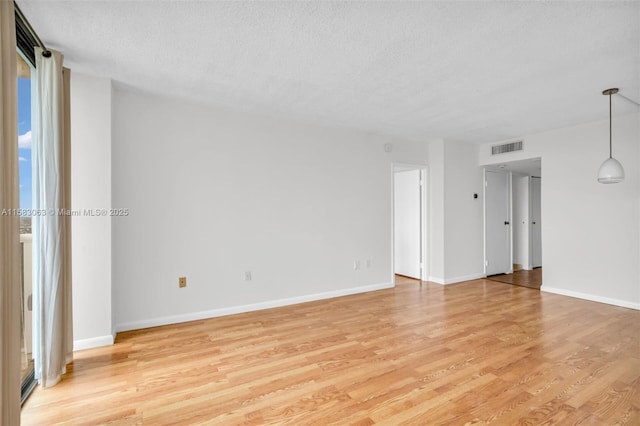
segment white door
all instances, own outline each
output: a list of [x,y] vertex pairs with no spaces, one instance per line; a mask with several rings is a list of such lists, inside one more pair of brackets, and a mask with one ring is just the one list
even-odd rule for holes
[[420,170],[394,172],[394,263],[395,273],[417,279],[421,279],[421,237],[422,233],[421,226],[421,204]]
[[485,252],[486,274],[491,275],[511,272],[510,237],[510,224],[508,184],[508,175],[505,173],[490,171],[485,171]]
[[542,266],[541,241],[541,181],[540,177],[531,177],[531,199],[530,203],[531,207],[531,239],[532,261],[532,265],[534,268]]

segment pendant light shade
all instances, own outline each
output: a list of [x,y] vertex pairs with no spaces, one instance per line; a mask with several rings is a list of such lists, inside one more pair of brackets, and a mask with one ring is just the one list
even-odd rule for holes
[[610,157],[604,161],[600,167],[598,174],[598,182],[605,184],[618,183],[624,180],[625,175],[624,170],[620,162],[614,158]]
[[625,175],[623,167],[619,161],[612,157],[612,113],[611,96],[619,91],[616,87],[603,91],[603,95],[609,96],[609,116],[610,132],[609,137],[610,156],[600,166],[598,174],[598,182],[605,184],[619,183],[624,180]]

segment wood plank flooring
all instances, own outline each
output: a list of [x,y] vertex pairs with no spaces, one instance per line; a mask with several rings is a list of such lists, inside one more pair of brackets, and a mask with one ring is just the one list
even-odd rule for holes
[[487,279],[504,283],[520,286],[536,289],[540,289],[542,282],[542,268],[537,268],[532,270],[522,270],[516,271],[510,274],[504,274],[489,276]]
[[447,286],[399,278],[394,289],[194,322],[120,333],[114,346],[75,352],[75,359],[59,386],[44,390],[38,387],[22,409],[23,425],[86,424],[146,425],[325,424],[356,425],[486,425],[586,424],[593,425],[640,425],[640,312],[485,280],[478,280]]

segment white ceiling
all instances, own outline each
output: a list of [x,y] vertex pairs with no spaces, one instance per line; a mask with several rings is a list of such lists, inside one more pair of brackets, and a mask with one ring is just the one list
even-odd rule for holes
[[[476,142],[499,141],[560,127],[608,118],[608,103],[601,90],[617,86],[629,98],[640,100],[640,2],[400,2],[320,2],[49,1],[19,0],[19,5],[47,46],[64,52],[66,65],[74,71],[112,78],[120,88],[177,97],[232,110],[355,129],[418,141],[439,138]],[[614,116],[634,112],[639,108],[619,97],[614,97]]]

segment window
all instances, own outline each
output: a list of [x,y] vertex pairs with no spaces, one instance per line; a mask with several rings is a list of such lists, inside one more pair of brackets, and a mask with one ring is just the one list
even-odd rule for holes
[[34,370],[34,364],[32,354],[32,262],[31,207],[32,203],[31,144],[31,67],[19,53],[17,60],[18,68],[17,89],[18,105],[18,148],[20,212],[21,278],[21,311],[22,315],[21,322],[21,363],[22,401],[24,401],[35,385]]

